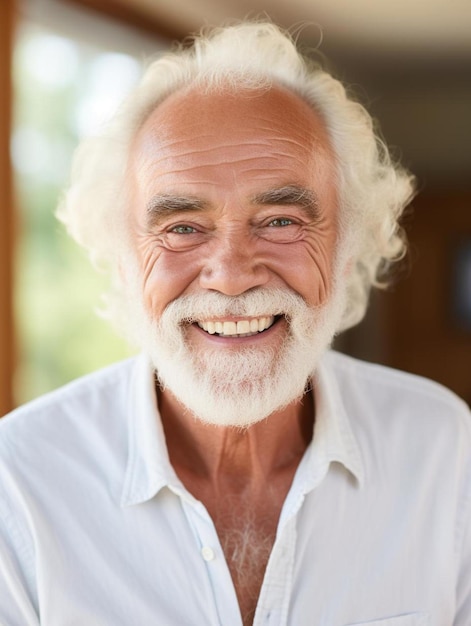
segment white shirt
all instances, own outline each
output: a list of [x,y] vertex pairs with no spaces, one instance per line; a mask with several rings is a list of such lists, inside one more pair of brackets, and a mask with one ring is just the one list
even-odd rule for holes
[[[169,462],[155,398],[152,370],[142,356],[81,379],[14,412],[0,423],[0,625],[13,626],[242,626],[232,580],[213,524],[204,506],[185,489]],[[315,378],[316,422],[313,439],[303,458],[281,512],[275,544],[266,571],[254,623],[258,626],[339,626],[367,624],[371,626],[470,626],[471,618],[470,462],[471,458],[470,414],[465,404],[435,383],[329,352]]]

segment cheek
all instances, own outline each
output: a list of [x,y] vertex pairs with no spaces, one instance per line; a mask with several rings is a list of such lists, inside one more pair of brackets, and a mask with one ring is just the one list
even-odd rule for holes
[[143,265],[143,291],[146,308],[156,316],[160,316],[168,304],[183,294],[198,274],[198,265],[195,259],[189,258],[192,254],[184,253],[178,253],[159,248],[145,258]]
[[328,241],[318,240],[304,241],[297,244],[288,246],[277,262],[278,272],[288,286],[302,296],[310,306],[318,306],[324,304],[330,296],[333,284],[334,256],[334,246]]

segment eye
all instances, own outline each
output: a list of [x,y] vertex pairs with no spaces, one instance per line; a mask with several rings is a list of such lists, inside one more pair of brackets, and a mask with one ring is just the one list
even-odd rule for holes
[[173,227],[167,232],[185,235],[190,234],[196,233],[197,231],[194,227],[187,225],[183,224],[175,226]]
[[297,241],[302,236],[303,230],[303,223],[301,219],[295,216],[283,216],[273,217],[273,215],[267,217],[260,225],[258,232],[261,237],[274,243],[289,243]]
[[190,250],[200,245],[206,241],[208,237],[208,233],[206,228],[200,224],[194,223],[173,223],[165,226],[162,233],[161,241],[163,246],[170,250],[177,251],[183,251]]
[[268,226],[271,227],[283,227],[288,226],[293,224],[293,222],[290,218],[280,217],[281,218],[276,218],[269,222]]

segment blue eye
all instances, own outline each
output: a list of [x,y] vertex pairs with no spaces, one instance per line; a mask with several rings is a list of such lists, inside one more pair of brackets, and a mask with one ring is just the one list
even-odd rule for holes
[[195,228],[191,226],[185,225],[180,225],[173,227],[169,232],[186,235],[187,234],[191,234],[197,232]]
[[283,227],[288,226],[293,224],[292,220],[288,218],[277,218],[268,223],[269,227]]

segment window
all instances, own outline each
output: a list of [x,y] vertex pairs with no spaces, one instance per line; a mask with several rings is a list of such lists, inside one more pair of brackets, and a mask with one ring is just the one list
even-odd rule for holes
[[130,349],[94,311],[99,305],[99,295],[106,281],[91,267],[85,254],[66,234],[61,224],[54,219],[54,212],[62,189],[67,181],[72,153],[80,138],[94,132],[109,116],[140,75],[141,65],[132,55],[104,49],[91,43],[75,40],[51,29],[26,22],[18,28],[14,57],[15,108],[11,150],[19,215],[19,238],[16,252],[15,297],[15,310],[19,349],[18,364],[14,382],[15,403],[19,404],[92,370],[130,354]]

